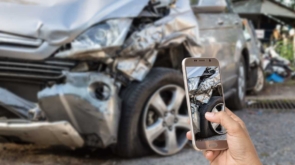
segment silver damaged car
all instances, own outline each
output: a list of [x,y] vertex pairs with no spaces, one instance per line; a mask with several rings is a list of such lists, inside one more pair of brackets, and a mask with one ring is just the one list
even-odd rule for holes
[[95,148],[104,148],[111,147],[116,154],[126,157],[133,157],[142,156],[153,152],[163,156],[175,154],[180,151],[187,143],[185,135],[189,128],[182,75],[180,71],[182,59],[186,57],[215,57],[220,61],[223,84],[227,101],[227,106],[233,109],[242,109],[244,105],[246,82],[249,71],[249,56],[242,30],[242,22],[238,15],[233,12],[228,0],[209,0],[196,2],[192,4],[187,0],[55,0],[45,1],[35,0],[7,1],[0,1],[0,106],[0,137],[6,141],[18,143],[23,142],[50,145],[63,145],[72,148],[90,147]]

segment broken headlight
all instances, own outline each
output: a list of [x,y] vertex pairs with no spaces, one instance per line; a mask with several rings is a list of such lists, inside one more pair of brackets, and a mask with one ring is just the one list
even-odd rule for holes
[[112,19],[114,20],[109,20],[102,23],[96,25],[89,29],[78,37],[77,38],[72,44],[72,46],[86,46],[90,47],[92,46],[96,47],[97,46],[102,48],[105,47],[109,47],[113,46],[122,45],[128,32],[130,24],[131,24],[131,19]]
[[62,51],[57,54],[56,53],[56,57],[76,57],[75,55],[88,52],[101,50],[101,49],[109,47],[121,46],[123,44],[131,24],[132,20],[133,19],[111,19],[104,22],[95,25],[90,28],[76,38],[71,44],[71,48],[67,50]]

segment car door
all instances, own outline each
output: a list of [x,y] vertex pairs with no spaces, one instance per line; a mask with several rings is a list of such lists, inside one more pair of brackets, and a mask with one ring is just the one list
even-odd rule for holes
[[220,14],[221,20],[224,21],[224,26],[220,27],[222,31],[220,35],[224,35],[225,42],[226,42],[225,46],[228,51],[226,52],[227,54],[220,55],[221,58],[228,58],[231,59],[226,61],[226,75],[228,76],[223,78],[224,83],[230,88],[236,83],[238,74],[237,70],[238,70],[239,61],[241,56],[242,48],[244,40],[242,28],[242,21],[239,16],[239,15],[233,12],[232,6],[230,1],[226,0],[227,6],[227,10],[223,13]]
[[[200,29],[200,41],[202,48],[202,57],[213,57],[218,59],[220,64],[223,86],[225,92],[229,90],[233,85],[235,83],[234,79],[236,75],[234,53],[235,55],[235,43],[237,39],[235,32],[235,28],[234,23],[231,19],[232,17],[232,13],[229,13],[227,8],[224,12],[216,12],[212,10],[212,12],[208,11],[200,13],[198,10],[194,10],[196,17],[197,17]],[[214,8],[214,3],[213,5],[210,9]]]

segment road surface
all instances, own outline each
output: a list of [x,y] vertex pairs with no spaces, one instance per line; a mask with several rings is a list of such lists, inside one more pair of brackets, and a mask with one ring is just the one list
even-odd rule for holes
[[[95,151],[72,151],[65,148],[57,148],[43,147],[31,145],[0,144],[0,165],[44,165],[69,164],[78,165],[82,164],[89,165],[95,165],[99,164],[106,165],[134,165],[138,164],[145,165],[150,165],[159,164],[164,165],[183,164],[184,162],[188,165],[198,165],[209,164],[203,157],[201,152],[194,151],[191,147],[187,146],[183,151],[176,155],[168,157],[162,157],[155,155],[139,158],[127,160],[114,156],[109,150]],[[253,141],[257,149],[259,155],[263,163],[269,165],[291,165],[295,164],[295,145],[294,141],[295,137],[295,113],[291,111],[287,112],[274,111],[270,112],[257,112],[245,110],[235,112],[236,114],[242,118],[246,124]]]

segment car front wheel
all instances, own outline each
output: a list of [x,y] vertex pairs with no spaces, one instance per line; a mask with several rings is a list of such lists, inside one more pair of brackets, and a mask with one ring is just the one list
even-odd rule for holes
[[185,91],[183,87],[183,78],[181,73],[172,69],[162,68],[154,68],[142,82],[134,82],[131,84],[123,91],[122,96],[123,101],[122,106],[121,119],[119,129],[119,134],[118,143],[116,147],[116,153],[125,157],[136,157],[148,154],[152,151],[160,155],[166,156],[174,154],[180,151],[184,147],[187,142],[186,133],[190,128],[185,98]]

